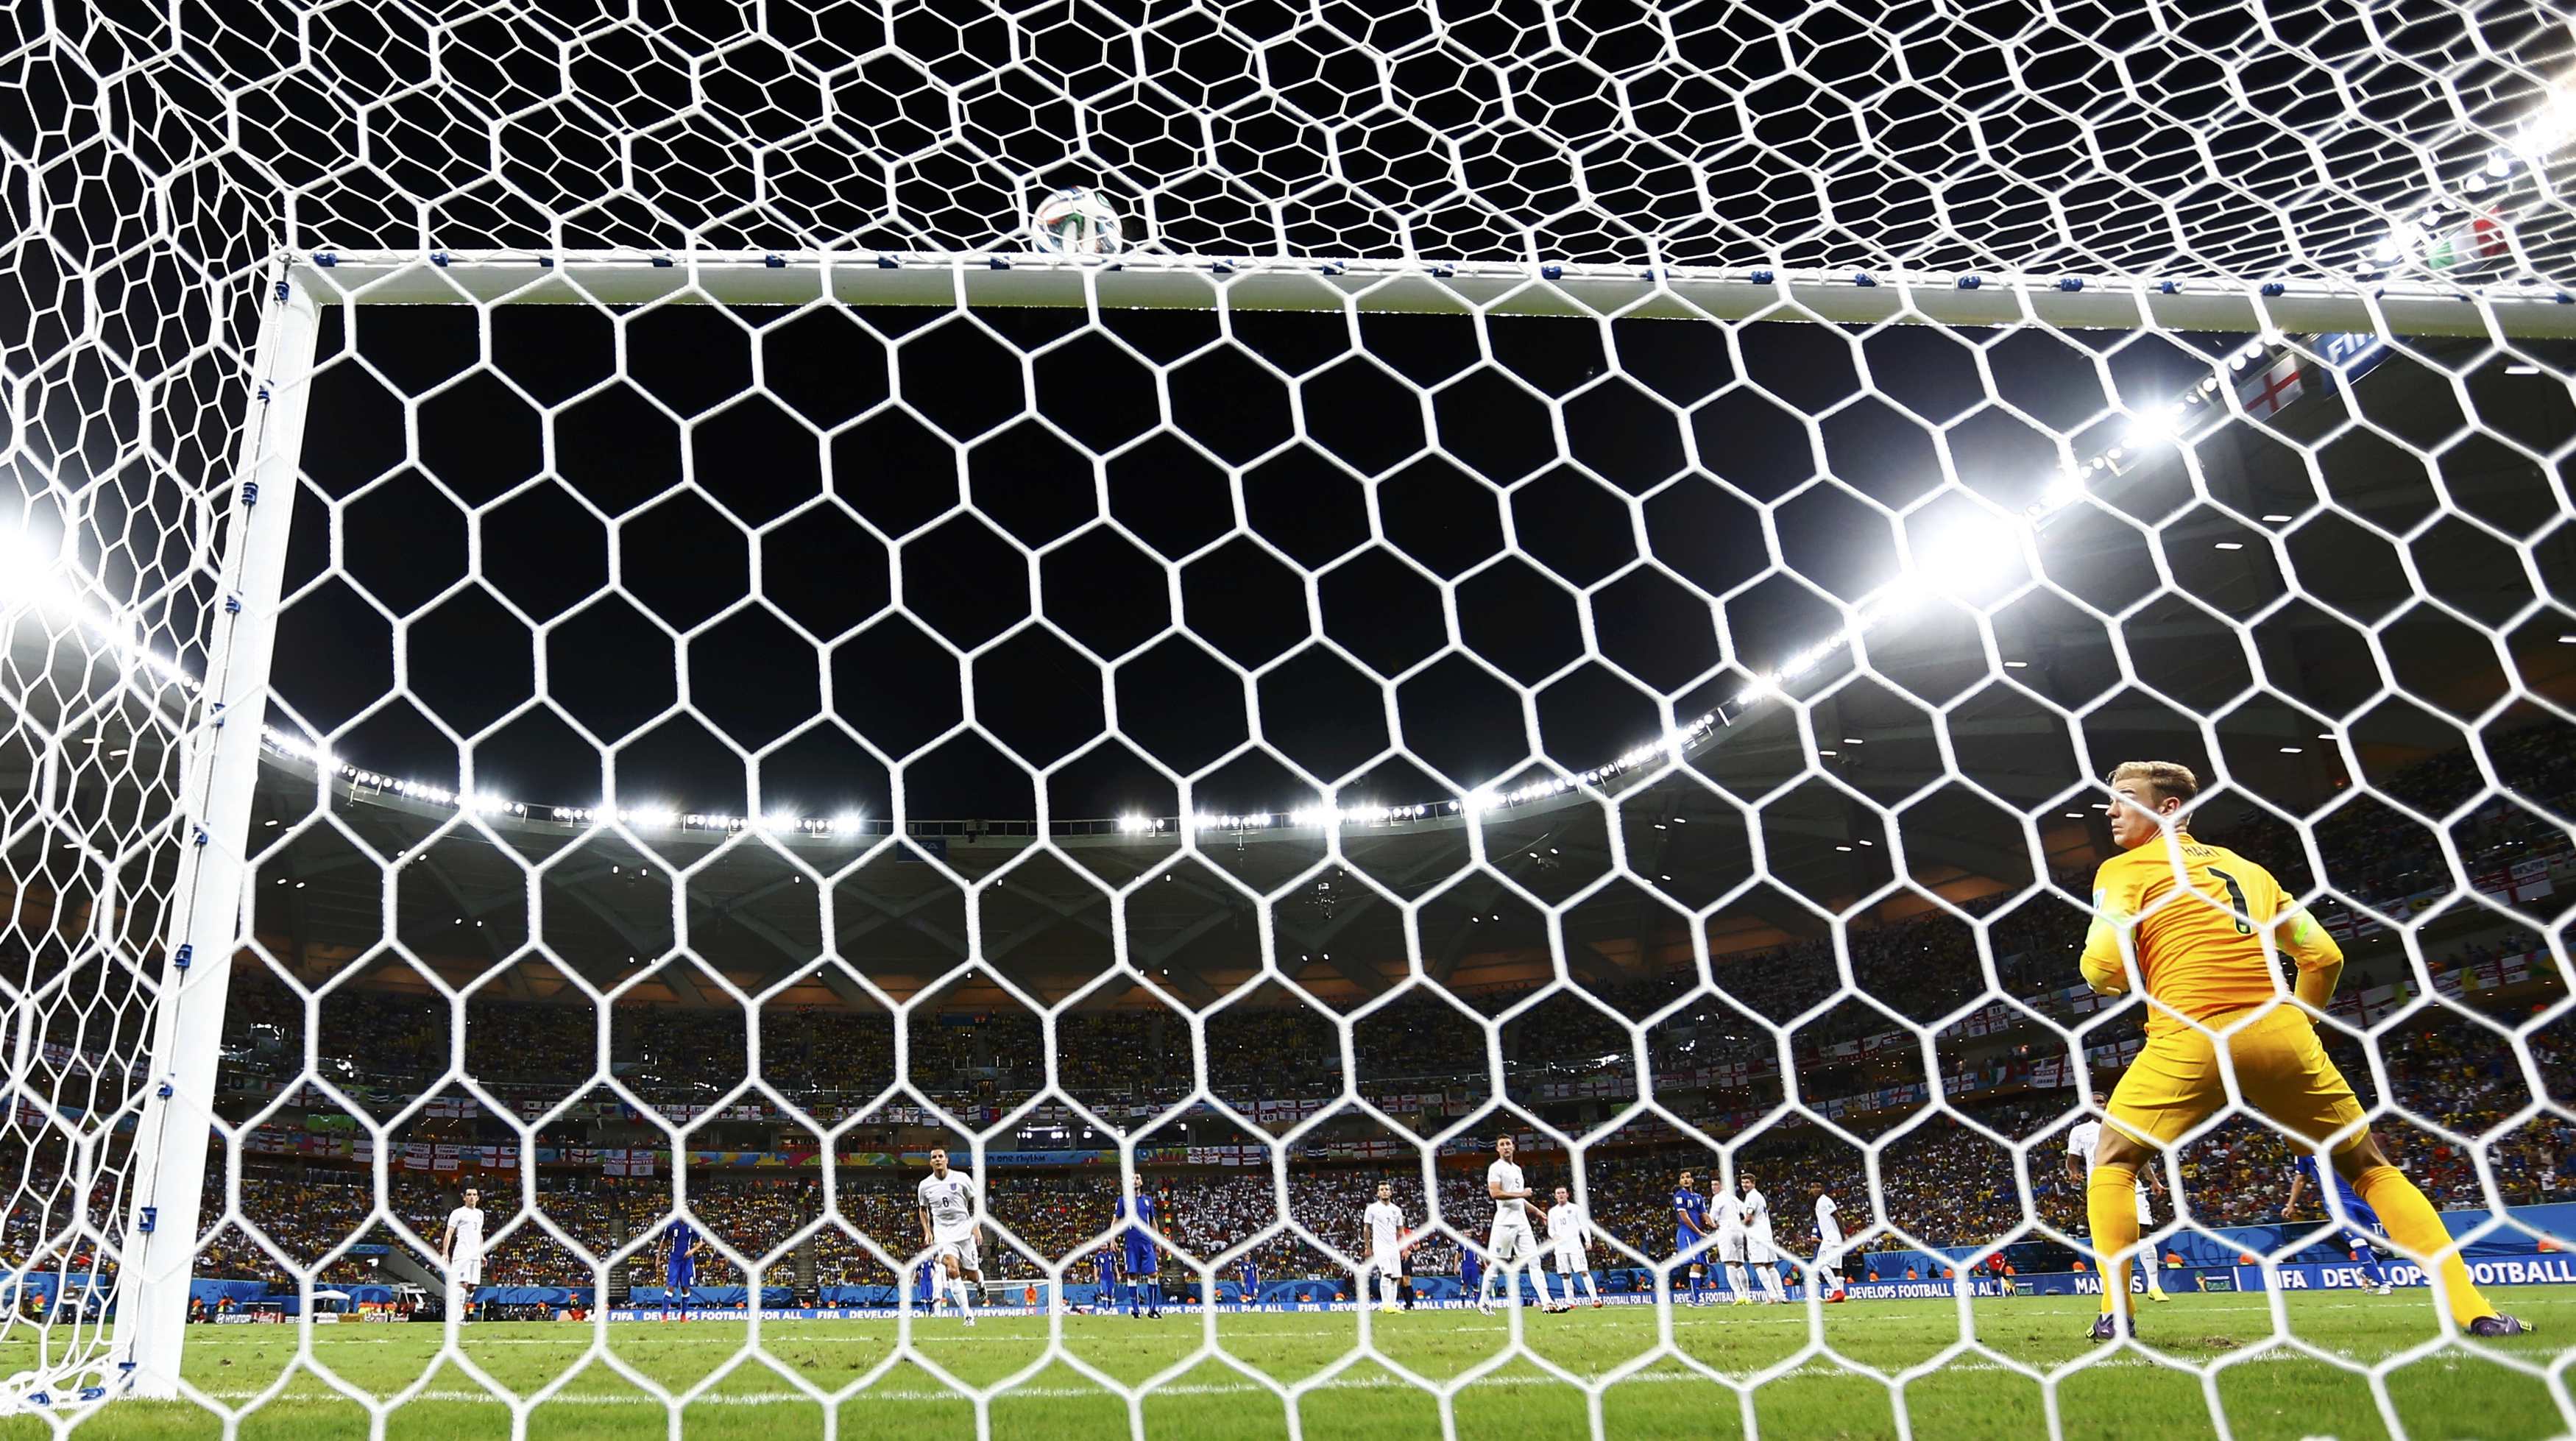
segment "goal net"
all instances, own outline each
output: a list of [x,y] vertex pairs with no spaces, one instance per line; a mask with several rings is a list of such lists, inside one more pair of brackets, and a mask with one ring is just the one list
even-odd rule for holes
[[[854,1424],[868,1405],[938,1425],[1561,1425],[1598,1435],[1723,1413],[1754,1429],[1952,1430],[1997,1415],[2055,1433],[2087,1405],[2227,1427],[2290,1394],[2319,1427],[2419,1425],[2464,1397],[2537,1433],[2575,1424],[2548,1348],[2466,1338],[2435,1266],[2295,1170],[2317,1141],[2226,1096],[2143,1167],[2138,1277],[2209,1319],[2105,1348],[2079,1343],[2105,1275],[2070,1144],[2166,1009],[2092,991],[2079,970],[2121,761],[2189,765],[2191,830],[2267,867],[2345,956],[2326,1046],[2503,1311],[2552,1305],[2572,1163],[2562,890],[2576,877],[2570,510],[2576,40],[2545,5],[2143,8],[1549,4],[530,7],[364,2],[327,8],[22,7],[5,48],[7,500],[0,511],[7,1113],[0,1121],[0,1402],[73,1420],[109,1402],[284,1425]],[[2365,1317],[2302,1292],[2401,1290]]]

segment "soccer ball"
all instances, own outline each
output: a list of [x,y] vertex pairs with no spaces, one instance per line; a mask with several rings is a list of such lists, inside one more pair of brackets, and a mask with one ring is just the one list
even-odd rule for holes
[[1039,203],[1031,217],[1030,232],[1033,245],[1041,251],[1069,255],[1112,254],[1123,247],[1119,214],[1107,199],[1088,187],[1074,186],[1056,190]]

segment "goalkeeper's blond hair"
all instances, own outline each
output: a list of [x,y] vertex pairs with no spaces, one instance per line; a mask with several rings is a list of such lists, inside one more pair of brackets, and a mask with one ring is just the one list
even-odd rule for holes
[[2181,763],[2166,761],[2129,761],[2119,765],[2109,774],[2108,784],[2114,787],[2125,781],[2142,782],[2150,788],[2150,799],[2158,808],[2167,799],[2180,799],[2184,804],[2184,811],[2174,819],[2177,827],[2188,825],[2190,804],[2197,796],[2199,784],[2195,771]]

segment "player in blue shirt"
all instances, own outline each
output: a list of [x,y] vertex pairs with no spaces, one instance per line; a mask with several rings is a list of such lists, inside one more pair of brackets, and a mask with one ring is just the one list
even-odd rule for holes
[[935,1311],[939,1300],[936,1282],[939,1271],[939,1264],[935,1257],[925,1260],[919,1269],[918,1284],[918,1300],[920,1309],[926,1312]]
[[1686,1170],[1680,1174],[1672,1200],[1675,1218],[1675,1255],[1687,1263],[1690,1305],[1699,1306],[1706,1304],[1702,1297],[1705,1269],[1703,1258],[1708,1244],[1705,1199],[1693,1186],[1694,1173]]
[[1095,1253],[1096,1281],[1096,1293],[1093,1310],[1097,1314],[1115,1314],[1120,1287],[1116,1267],[1117,1255],[1113,1249],[1105,1247]]
[[694,1281],[694,1257],[700,1243],[697,1233],[685,1218],[675,1217],[668,1224],[662,1238],[666,1274],[663,1319],[669,1321],[674,1300],[678,1301],[681,1321],[687,1321]]
[[1242,1304],[1247,1308],[1259,1307],[1258,1295],[1259,1279],[1256,1260],[1248,1251],[1240,1260],[1240,1281],[1242,1293]]
[[2333,1175],[2331,1189],[2320,1177],[2317,1157],[2311,1153],[2298,1154],[2293,1170],[2291,1189],[2282,1209],[2285,1218],[2293,1215],[2303,1190],[2314,1190],[2325,1213],[2346,1229],[2345,1244],[2353,1259],[2359,1263],[2380,1296],[2392,1291],[2369,1231],[2385,1231],[2374,1210],[2362,1200],[2339,1172]]
[[1159,1319],[1162,1297],[1157,1274],[1157,1256],[1150,1230],[1158,1220],[1159,1208],[1152,1196],[1143,1192],[1140,1181],[1134,1194],[1119,1201],[1115,1220],[1124,1224],[1124,1270],[1129,1286],[1129,1314],[1136,1317],[1140,1303],[1149,1319]]
[[1460,1268],[1460,1282],[1464,1296],[1471,1297],[1479,1293],[1482,1280],[1482,1264],[1474,1246],[1469,1243],[1461,1245]]

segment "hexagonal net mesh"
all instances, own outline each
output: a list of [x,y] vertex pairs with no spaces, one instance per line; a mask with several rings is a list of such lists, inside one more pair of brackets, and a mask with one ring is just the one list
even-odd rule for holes
[[[2576,1423],[2545,1351],[2469,1333],[2549,1304],[2570,1146],[2561,904],[2575,862],[2568,611],[2570,33],[2542,6],[2164,10],[1214,4],[1040,6],[21,8],[5,54],[9,248],[6,831],[5,1400],[68,1428],[120,1395],[293,1424],[955,1426],[1440,1425],[1500,1414],[1600,1433],[1719,1411],[1751,1429],[1940,1429],[2008,1413],[2055,1435],[2090,1398],[2217,1423],[2275,1397],[2403,1430],[2410,1385],[2540,1432]],[[2319,1125],[2230,1043],[2164,1110],[2130,1177],[2089,1096],[2244,1025],[2296,1030],[2295,986],[2355,1103]],[[2137,1283],[2213,1334],[2089,1345],[2105,1263],[2135,1244]],[[2105,779],[2138,758],[2188,765],[2198,789],[2142,834]],[[2236,969],[2215,1000],[2172,957],[2201,930]],[[2177,826],[2242,860],[2138,867]]]

